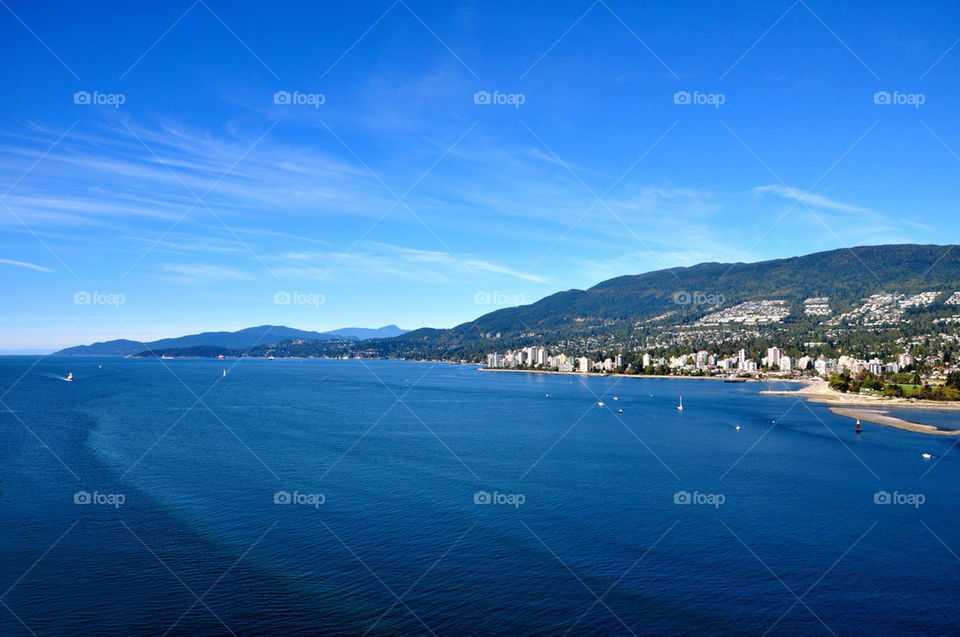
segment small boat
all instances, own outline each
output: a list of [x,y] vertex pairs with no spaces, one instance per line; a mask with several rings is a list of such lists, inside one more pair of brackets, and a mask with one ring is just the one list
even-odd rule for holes
[[741,378],[729,377],[725,378],[723,382],[728,383],[742,383],[746,382],[746,379]]
[[739,424],[735,426],[735,428],[738,432],[741,428],[741,427]]
[[174,359],[174,357],[170,355],[163,354],[161,357],[162,360],[170,360]]
[[618,396],[614,396],[613,399],[615,401],[619,400],[618,399]]
[[681,411],[683,410],[682,395],[680,398],[680,401],[677,407],[676,406],[677,410]]
[[621,414],[623,413],[623,412],[622,408],[617,411]]
[[923,453],[922,456],[925,459],[931,459],[933,456],[931,454],[927,453]]
[[545,396],[547,398],[549,398],[550,394],[548,393],[546,393]]
[[598,402],[598,406],[602,407],[604,406],[604,402],[603,401],[599,401],[601,402]]
[[72,382],[74,379],[72,372],[68,372],[68,374],[66,378],[64,380],[68,382]]
[[227,374],[226,370],[224,369],[223,368],[222,375],[224,378]]

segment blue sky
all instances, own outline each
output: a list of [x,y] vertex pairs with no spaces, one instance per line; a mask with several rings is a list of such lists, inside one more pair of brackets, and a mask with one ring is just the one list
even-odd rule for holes
[[256,3],[210,0],[147,4],[5,0],[0,7],[3,100],[0,104],[0,349],[45,349],[118,337],[144,339],[268,323],[320,330],[352,325],[451,326],[501,306],[625,274],[706,261],[756,261],[860,244],[958,242],[960,57],[960,11],[951,3],[735,2],[484,2]]

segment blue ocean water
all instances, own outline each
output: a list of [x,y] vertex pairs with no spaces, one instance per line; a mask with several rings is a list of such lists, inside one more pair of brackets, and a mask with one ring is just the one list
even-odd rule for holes
[[[483,372],[471,366],[385,361],[263,360],[152,360],[0,357],[0,635],[515,635],[806,634],[935,635],[960,633],[960,520],[958,509],[960,455],[952,440],[865,424],[858,437],[850,420],[789,396],[759,396],[761,385],[675,379],[633,379]],[[956,415],[939,413],[937,425],[960,427]]]

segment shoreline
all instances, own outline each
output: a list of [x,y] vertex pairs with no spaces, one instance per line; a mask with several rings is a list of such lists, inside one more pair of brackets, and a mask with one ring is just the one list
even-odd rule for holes
[[[723,376],[660,375],[613,373],[602,374],[593,372],[565,372],[537,369],[489,368],[472,363],[467,365],[477,365],[479,371],[491,372],[524,373],[569,376],[631,378],[664,379],[728,381],[727,377]],[[801,383],[806,381],[795,379],[772,379],[736,378],[735,384],[766,382]]]
[[[916,399],[854,395],[847,394],[831,389],[825,380],[785,378],[745,378],[721,376],[657,375],[616,373],[565,372],[537,369],[488,368],[479,363],[466,363],[457,361],[439,360],[379,359],[400,362],[458,365],[472,367],[479,371],[590,377],[701,380],[724,381],[735,379],[735,383],[793,383],[802,385],[800,389],[760,390],[758,395],[805,398],[809,402],[824,404],[835,414],[917,433],[948,436],[960,436],[960,428],[953,430],[927,424],[910,421],[888,414],[885,409],[960,410],[960,401],[952,402],[929,401]],[[356,360],[324,357],[280,357],[280,360]],[[223,360],[269,360],[262,357],[241,357],[227,357]],[[106,356],[102,358],[115,358],[149,360],[161,360],[155,357],[129,357]],[[175,359],[202,359],[217,360],[208,357],[175,357]]]
[[853,408],[829,407],[833,413],[853,419],[864,420],[870,422],[913,432],[932,435],[953,436],[960,436],[960,430],[953,430],[931,425],[914,422],[890,415],[885,410],[858,409]]
[[945,436],[960,436],[960,429],[952,430],[933,425],[906,420],[888,413],[888,409],[921,410],[960,410],[960,402],[946,403],[935,401],[888,397],[874,397],[846,394],[830,388],[827,382],[822,380],[806,380],[802,389],[793,391],[783,390],[765,390],[759,394],[789,397],[794,396],[804,398],[808,401],[827,405],[831,412],[838,415],[917,433]]
[[949,402],[891,397],[878,397],[846,394],[830,388],[826,381],[818,380],[803,380],[804,388],[797,390],[765,390],[758,392],[763,395],[807,397],[808,401],[829,405],[853,407],[868,407],[920,409],[960,410],[960,401]]
[[[809,402],[824,404],[835,414],[912,432],[944,436],[960,436],[960,429],[952,430],[933,425],[910,421],[887,413],[886,409],[960,410],[960,402],[950,403],[901,398],[873,397],[845,394],[830,388],[826,381],[806,379],[765,379],[749,378],[742,381],[752,383],[798,383],[802,385],[801,389],[785,390],[760,390],[759,395],[805,398]],[[676,376],[609,373],[601,377],[705,380],[724,381],[726,376]],[[568,376],[602,376],[594,373],[576,372],[564,372],[545,370],[477,367],[480,371],[563,375]]]

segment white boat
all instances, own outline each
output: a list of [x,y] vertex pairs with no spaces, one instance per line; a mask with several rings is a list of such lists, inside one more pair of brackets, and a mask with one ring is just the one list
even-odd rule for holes
[[68,382],[72,382],[74,379],[72,372],[68,372],[68,374],[66,378],[64,380]]
[[224,378],[227,374],[226,369],[223,369],[222,374],[222,375]]
[[618,410],[621,415],[623,412],[622,408]]
[[922,456],[923,458],[928,459],[932,458],[932,455],[928,453],[923,453]]
[[618,399],[618,396],[614,396],[613,399],[615,401],[619,400]]
[[735,426],[735,429],[739,431],[741,428],[741,427],[739,424]]
[[677,410],[683,411],[682,395],[680,398],[680,401],[677,407]]
[[602,407],[604,406],[604,402],[603,401],[599,401],[601,402],[598,402],[598,406]]

